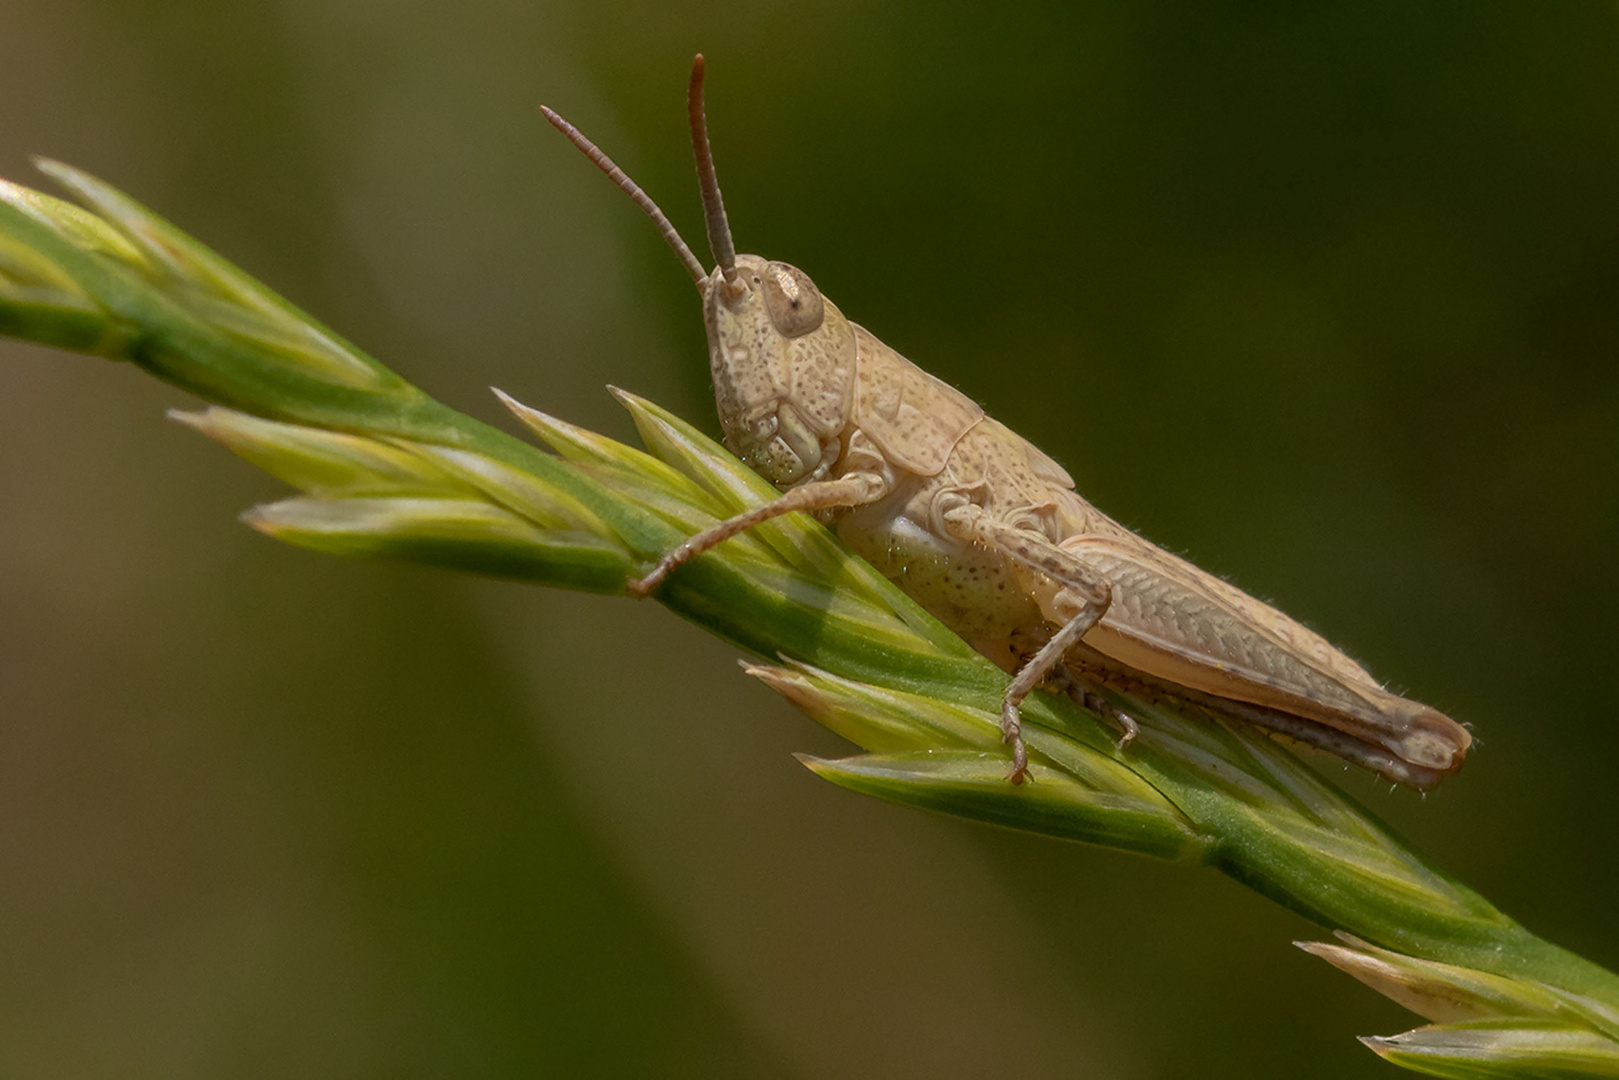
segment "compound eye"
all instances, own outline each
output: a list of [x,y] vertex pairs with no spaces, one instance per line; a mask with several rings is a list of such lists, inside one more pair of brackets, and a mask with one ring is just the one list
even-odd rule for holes
[[763,270],[761,286],[767,312],[776,329],[787,338],[794,338],[812,332],[823,322],[824,308],[822,297],[812,281],[801,271],[787,264],[771,262]]

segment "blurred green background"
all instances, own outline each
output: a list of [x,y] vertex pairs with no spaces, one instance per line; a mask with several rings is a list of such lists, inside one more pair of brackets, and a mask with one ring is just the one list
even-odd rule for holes
[[[698,308],[687,277],[636,210],[540,119],[551,103],[601,143],[701,243],[682,101],[691,53],[707,52],[715,152],[740,248],[800,264],[847,313],[1048,450],[1110,514],[1307,621],[1400,688],[1474,725],[1479,745],[1464,774],[1427,799],[1347,772],[1343,781],[1427,853],[1541,934],[1610,966],[1619,964],[1615,666],[1619,629],[1619,10],[1612,3],[1062,4],[282,0],[0,0],[0,175],[35,184],[26,154],[56,155],[120,185],[450,403],[499,422],[490,383],[564,418],[628,437],[603,383],[630,387],[714,428]],[[1416,1019],[1288,946],[1314,929],[1219,876],[961,824],[862,799],[811,778],[788,754],[840,746],[734,668],[733,653],[656,607],[314,556],[253,535],[233,515],[279,487],[161,416],[185,396],[107,362],[0,343],[0,1073],[22,1077],[876,1076],[1313,1077],[1393,1075],[1350,1037],[1406,1029]]]

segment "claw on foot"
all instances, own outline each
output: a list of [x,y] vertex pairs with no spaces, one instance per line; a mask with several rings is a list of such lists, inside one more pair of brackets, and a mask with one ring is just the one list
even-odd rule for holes
[[632,579],[625,585],[625,593],[632,598],[643,599],[649,596],[666,579],[669,569],[667,558],[655,566],[645,575],[638,579]]
[[1022,742],[1018,740],[1014,746],[1014,766],[1012,770],[1006,777],[1006,781],[1015,786],[1020,785],[1029,778],[1027,763],[1026,751]]
[[1110,716],[1122,729],[1116,745],[1119,750],[1123,750],[1130,746],[1139,734],[1140,730],[1139,724],[1128,714],[1115,710],[1111,710]]

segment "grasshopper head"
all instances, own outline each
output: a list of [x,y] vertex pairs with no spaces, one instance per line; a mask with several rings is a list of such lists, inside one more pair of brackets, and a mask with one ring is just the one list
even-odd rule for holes
[[703,103],[703,57],[695,58],[688,94],[688,112],[710,246],[718,266],[700,282],[717,409],[729,448],[768,480],[783,488],[827,475],[842,451],[841,436],[850,412],[856,347],[851,325],[803,272],[788,264],[736,253],[714,168]]
[[599,148],[555,112],[542,105],[543,114],[644,210],[686,267],[702,295],[718,411],[728,446],[762,475],[783,488],[828,474],[842,450],[841,435],[851,409],[855,342],[852,327],[803,272],[787,264],[735,253],[714,169],[703,108],[703,57],[696,56],[688,94],[688,107],[709,239],[718,266],[708,273],[659,208]]
[[848,421],[854,373],[855,340],[851,326],[835,305],[825,299],[806,274],[791,265],[751,255],[733,256],[734,274],[728,276],[722,263],[704,283],[705,320],[717,409],[729,448],[758,472],[782,488],[826,475],[841,451],[841,435]]

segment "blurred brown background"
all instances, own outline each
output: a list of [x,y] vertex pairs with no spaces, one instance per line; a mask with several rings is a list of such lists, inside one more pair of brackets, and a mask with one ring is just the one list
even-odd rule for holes
[[[687,278],[641,216],[540,119],[543,100],[590,132],[701,242],[682,100],[691,53],[707,52],[715,151],[740,247],[800,264],[845,311],[1064,461],[1088,496],[1120,519],[1303,618],[1401,688],[1475,725],[1480,744],[1465,773],[1425,800],[1352,773],[1344,781],[1426,852],[1543,935],[1611,966],[1619,962],[1615,671],[1619,570],[1619,15],[1613,3],[1235,4],[1085,0],[1050,4],[687,2],[276,0],[0,0],[0,175],[32,183],[27,153],[56,155],[122,186],[452,404],[499,421],[490,383],[565,418],[628,437],[603,383],[632,387],[713,428],[698,309]],[[319,557],[259,538],[233,518],[278,485],[161,417],[185,396],[104,361],[0,344],[0,1072],[19,1077],[877,1076],[1312,1077],[1391,1075],[1350,1037],[1414,1027],[1415,1019],[1287,945],[1314,929],[1218,876],[924,816],[842,792],[807,775],[788,754],[839,745],[735,669],[732,653],[656,607]]]

